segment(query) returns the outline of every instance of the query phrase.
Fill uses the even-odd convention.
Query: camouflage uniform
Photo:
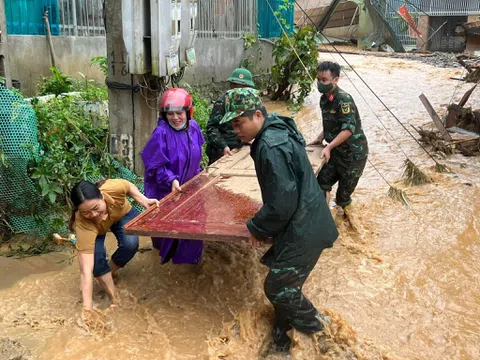
[[[225,107],[226,95],[223,95],[220,99],[215,102],[207,126],[207,145],[206,152],[209,159],[209,165],[216,161],[223,156],[224,148],[228,146],[231,149],[240,148],[243,144],[241,140],[236,136],[230,123],[219,124],[225,114]],[[232,83],[235,84],[253,88],[254,84],[252,74],[246,69],[242,68],[238,68],[233,71],[231,75],[227,80]]]
[[[207,136],[207,144],[206,153],[209,159],[209,165],[216,161],[223,156],[223,149],[228,146],[231,149],[239,148],[242,147],[242,142],[236,135],[230,123],[220,124],[220,122],[223,118],[225,114],[225,101],[226,95],[223,95],[220,99],[215,102],[206,128]]]
[[[308,334],[317,332],[323,330],[322,316],[310,301],[306,298],[302,292],[302,288],[309,275],[317,261],[305,266],[299,266],[271,268],[265,280],[264,287],[265,294],[275,308],[275,327],[278,332],[278,336],[294,327],[297,330]]]
[[[263,206],[247,223],[247,227],[252,235],[259,240],[273,238],[273,245],[260,260],[270,268],[264,284],[265,294],[275,308],[276,320],[273,334],[277,350],[288,350],[291,341],[286,333],[292,327],[305,333],[312,333],[322,330],[322,316],[302,293],[302,287],[317,262],[322,251],[332,246],[338,235],[336,226],[324,197],[319,187],[305,149],[305,142],[293,119],[269,114],[251,147],[251,153],[262,195]],[[254,89],[234,89],[227,92],[226,107],[226,114],[222,122],[228,122],[241,115],[246,111],[256,109],[263,104]]]
[[[366,165],[368,153],[368,143],[362,128],[360,117],[356,106],[353,99],[348,93],[337,87],[332,94],[327,97],[325,94],[321,96],[320,105],[322,113],[324,137],[327,143],[332,142],[342,130],[349,130],[353,133],[345,142],[331,150],[331,156],[329,162],[324,165],[317,178],[320,186],[324,192],[331,191],[333,185],[338,181],[338,187],[336,197],[336,201],[339,206],[345,207],[351,203],[351,196],[354,191]]]

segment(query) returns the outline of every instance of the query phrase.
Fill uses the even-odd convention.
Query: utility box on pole
[[[149,8],[145,4],[149,2],[145,0],[122,0],[122,32],[126,50],[128,54],[128,72],[131,74],[145,74],[151,71],[151,66],[150,45],[147,39],[151,36]]]
[[[198,11],[198,3],[194,0],[182,0],[182,19],[181,23],[186,25],[181,28],[180,55],[180,63],[182,67],[187,66],[192,66],[196,61],[194,46],[196,38],[196,22]]]
[[[193,0],[105,0],[107,46],[109,71],[106,83],[109,88],[110,140],[110,151],[115,154],[119,154],[129,160],[130,169],[143,176],[143,165],[140,154],[157,124],[158,108],[158,100],[169,84],[178,81],[177,73],[183,74],[184,68],[195,63],[194,45],[196,33],[197,1]]]
[[[122,30],[129,61],[128,69],[131,74],[143,74],[150,73],[154,76],[161,77],[169,76],[178,73],[183,67],[192,65],[196,62],[194,47],[196,35],[197,1],[190,0],[122,0]]]

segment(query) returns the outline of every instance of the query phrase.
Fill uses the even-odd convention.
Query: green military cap
[[[220,122],[220,124],[228,123],[245,112],[251,110],[255,110],[262,106],[262,102],[259,96],[259,91],[255,89],[251,88],[238,88],[227,91],[225,101],[225,114],[223,118]]]
[[[252,87],[256,86],[254,84],[252,75],[250,71],[244,68],[238,68],[233,71],[231,75],[227,80],[233,83]]]

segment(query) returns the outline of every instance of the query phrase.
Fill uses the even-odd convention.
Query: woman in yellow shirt
[[[115,304],[115,288],[112,277],[112,273],[126,265],[134,256],[138,249],[139,240],[138,236],[124,234],[123,226],[140,213],[131,206],[126,196],[130,196],[142,206],[146,208],[152,205],[158,206],[158,200],[146,198],[135,185],[125,180],[117,179],[109,179],[96,184],[86,181],[81,181],[73,187],[70,197],[74,207],[69,225],[71,230],[75,232],[81,276],[81,284],[84,310],[92,310],[92,300],[93,276],[97,279],[108,295],[114,306]],[[109,264],[104,243],[107,230],[112,230],[118,241],[118,248],[112,256]]]

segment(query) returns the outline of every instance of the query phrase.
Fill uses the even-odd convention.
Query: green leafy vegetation
[[[317,47],[320,40],[316,30],[309,26],[299,29],[295,29],[291,37],[285,34],[275,42],[273,51],[274,61],[272,68],[272,76],[275,86],[272,100],[279,100],[288,101],[296,109],[300,108],[311,90],[312,80],[316,78],[316,69],[318,65],[317,55],[318,51]]]
[[[99,66],[101,70],[104,74],[106,76],[108,76],[108,64],[107,57],[105,56],[98,56],[91,59],[90,66],[95,65]]]
[[[199,91],[186,84],[182,86],[192,95],[194,107],[194,112],[193,117],[197,122],[202,130],[205,138],[206,136],[206,128],[210,114],[211,110],[211,106],[208,100],[201,96]],[[201,166],[204,167],[208,165],[208,158],[206,154],[206,143],[204,143],[202,151],[202,159]]]
[[[53,66],[49,68],[52,72],[52,75],[48,77],[43,77],[38,85],[38,94],[41,96],[51,94],[58,96],[63,93],[67,93],[73,91],[74,79],[70,76],[63,73],[58,69]]]

